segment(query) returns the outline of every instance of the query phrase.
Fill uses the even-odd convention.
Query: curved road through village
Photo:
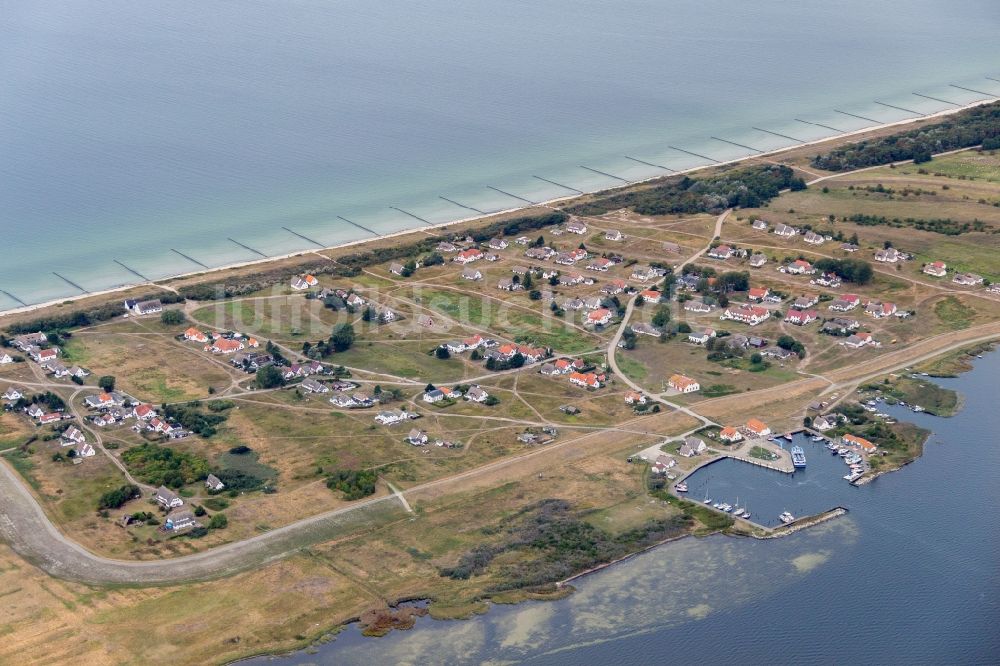
[[[140,586],[177,584],[223,577],[277,560],[315,544],[347,537],[372,524],[411,519],[405,495],[420,495],[421,491],[454,492],[470,489],[505,468],[512,468],[529,459],[545,459],[566,454],[569,446],[596,433],[588,433],[550,446],[500,460],[478,468],[402,490],[391,488],[389,494],[360,501],[280,527],[247,539],[186,556],[161,560],[131,561],[106,558],[90,552],[57,529],[13,469],[0,457],[0,537],[22,556],[51,575],[84,583]],[[824,381],[826,386],[816,386],[816,393],[851,387],[869,379],[971,344],[1000,338],[1000,321],[939,335],[896,350],[862,368],[846,367],[822,376],[805,377],[799,382]],[[627,305],[626,312],[607,349],[608,364],[623,382],[639,392],[644,390],[619,370],[614,353],[636,305],[634,297]],[[731,401],[744,403],[758,394],[763,395],[772,389],[751,392],[705,401],[715,407]],[[657,395],[652,398],[705,424],[713,423],[710,419]],[[714,236],[721,236],[722,225],[731,211],[726,211],[717,219]],[[710,248],[706,247],[683,262],[680,268],[701,256]],[[787,383],[773,390],[788,390]]]

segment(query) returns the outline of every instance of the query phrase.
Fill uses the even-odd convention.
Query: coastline
[[[619,185],[550,199],[529,205],[518,206],[485,214],[471,216],[442,223],[411,228],[369,238],[364,238],[319,248],[306,248],[288,253],[172,275],[153,281],[129,283],[106,289],[79,294],[0,311],[0,317],[29,313],[90,298],[106,296],[145,286],[170,292],[177,291],[168,284],[176,280],[212,274],[240,268],[263,265],[310,254],[317,255],[336,263],[336,261],[319,253],[364,245],[417,233],[425,233],[442,230],[454,226],[541,207],[549,208],[556,204],[599,193],[612,192],[709,169],[728,166],[756,159],[775,156],[794,150],[891,128],[913,124],[944,117],[980,106],[1000,101],[1000,97],[982,99],[962,106],[912,118],[874,125],[857,130],[836,134],[820,139],[706,165],[698,166]]]

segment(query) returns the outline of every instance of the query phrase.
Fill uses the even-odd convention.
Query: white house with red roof
[[[733,320],[753,326],[757,325],[765,321],[772,315],[769,309],[757,306],[748,306],[745,305],[741,306],[729,306],[719,318],[723,320]]]
[[[786,322],[801,326],[805,325],[817,319],[819,314],[814,310],[795,310],[793,309],[788,312],[784,320]]]
[[[585,322],[589,325],[606,325],[612,320],[613,316],[612,312],[606,308],[600,308],[590,312],[586,315]]]
[[[765,287],[755,287],[749,289],[748,294],[748,298],[753,301],[760,302],[764,300],[770,293],[769,289]]]
[[[483,252],[476,248],[469,248],[459,253],[454,259],[455,262],[462,264],[467,264],[479,260],[483,258]]]
[[[769,427],[761,421],[755,418],[751,418],[746,424],[745,428],[752,434],[759,437],[765,437],[771,434],[771,431]]]
[[[700,384],[695,380],[689,377],[679,374],[673,374],[668,381],[668,386],[673,389],[683,394],[694,392],[700,390]]]
[[[150,404],[140,404],[134,408],[132,415],[139,420],[148,420],[158,416],[155,410]]]
[[[923,273],[936,277],[944,277],[947,272],[947,267],[945,263],[940,261],[936,261],[926,264],[923,268]]]
[[[231,354],[243,350],[244,346],[243,342],[239,340],[223,338],[219,338],[210,345],[205,347],[205,350],[217,354]]]
[[[720,440],[732,443],[740,441],[744,438],[737,428],[728,426],[721,429],[719,436]]]
[[[592,372],[586,373],[575,372],[571,373],[569,378],[570,382],[576,385],[587,388],[592,388],[596,389],[601,387],[601,382],[599,376]]]
[[[661,292],[650,289],[640,291],[639,295],[643,298],[644,302],[653,304],[657,304],[661,302],[662,298]]]
[[[188,341],[192,341],[200,343],[207,343],[209,338],[204,332],[194,327],[189,327],[184,333],[184,339]]]
[[[723,244],[710,249],[707,254],[710,257],[724,260],[730,258],[733,254],[734,250],[730,246]]]
[[[811,263],[805,260],[798,259],[789,264],[785,269],[786,273],[795,274],[812,274],[816,272]]]

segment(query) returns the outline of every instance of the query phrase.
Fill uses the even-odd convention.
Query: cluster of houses
[[[957,273],[956,271],[952,281],[956,284],[967,286],[976,286],[984,283],[984,278],[978,274],[970,273]],[[945,277],[947,274],[947,265],[941,261],[936,261],[923,265],[922,273],[935,277]],[[990,291],[1000,291],[1000,289],[995,289],[991,288]]]
[[[451,353],[457,354],[478,349],[490,349],[499,346],[499,342],[493,339],[485,338],[482,335],[476,334],[471,337],[446,343],[443,346]]]
[[[479,385],[473,385],[467,389],[465,393],[457,389],[446,387],[435,387],[426,391],[423,395],[423,401],[431,404],[435,404],[447,400],[456,400],[460,399],[464,396],[467,401],[479,403],[485,403],[490,396],[488,392]]]
[[[29,356],[42,370],[56,379],[71,378],[82,380],[92,373],[77,364],[68,368],[58,360],[62,352],[59,347],[48,344],[48,336],[42,332],[17,335],[11,342],[11,345]],[[0,364],[13,362],[14,358],[6,352],[0,352]]]
[[[292,289],[301,291],[303,290],[307,290],[318,285],[319,283],[318,279],[314,276],[309,274],[295,276],[291,279],[291,283],[290,285]]]
[[[549,376],[558,376],[567,375],[570,383],[583,388],[598,389],[607,383],[607,374],[600,372],[594,371],[592,365],[588,364],[582,359],[571,360],[562,358],[553,362],[549,362],[542,365],[539,370],[541,374]]]
[[[205,352],[221,355],[235,354],[244,350],[259,348],[260,344],[255,338],[231,331],[221,333],[213,331],[207,332],[194,327],[190,327],[178,336],[183,340],[202,344]]]

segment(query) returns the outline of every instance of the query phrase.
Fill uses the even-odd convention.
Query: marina
[[[566,599],[497,606],[467,622],[420,620],[414,629],[371,641],[353,624],[314,654],[300,652],[276,663],[299,666],[318,663],[359,664],[433,661],[450,663],[468,659],[565,666],[587,663],[662,663],[662,647],[669,644],[672,659],[717,664],[774,663],[775,640],[783,639],[781,663],[816,663],[818,654],[841,655],[845,632],[866,645],[866,660],[875,663],[992,663],[1000,642],[994,625],[1000,614],[1000,582],[996,577],[996,539],[1000,531],[1000,512],[967,512],[970,502],[1000,502],[1000,452],[992,435],[1000,425],[992,391],[1000,365],[1000,353],[987,354],[973,372],[956,379],[934,380],[969,396],[966,409],[953,418],[937,418],[899,406],[886,406],[883,411],[933,431],[922,459],[871,484],[855,488],[843,482],[841,457],[807,436],[794,438],[810,458],[808,469],[785,475],[727,459],[711,464],[690,480],[692,498],[704,503],[736,498],[780,528],[781,539],[734,539],[720,535],[671,543],[572,582],[576,591]],[[856,589],[860,574],[882,580],[879,602],[843,590]],[[759,630],[740,642],[712,639],[735,626],[752,626]],[[955,491],[931,498],[926,489],[944,484]],[[980,473],[970,475],[962,461],[975,457]],[[777,516],[788,510],[798,519],[786,528]],[[819,514],[833,518],[816,526],[807,516]],[[260,657],[254,663],[273,664],[272,658]]]

